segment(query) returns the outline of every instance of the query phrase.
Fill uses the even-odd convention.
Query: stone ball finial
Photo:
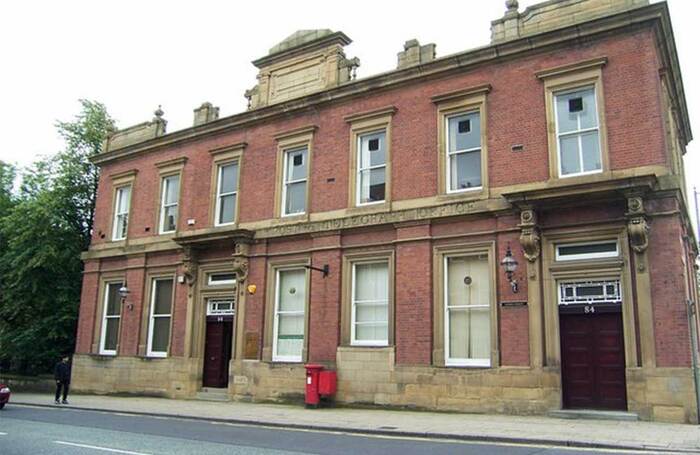
[[[519,5],[517,0],[506,0],[505,5],[509,13],[510,12],[516,12],[518,11]]]
[[[154,112],[154,114],[157,119],[161,119],[163,117],[164,113],[160,104],[157,109]]]

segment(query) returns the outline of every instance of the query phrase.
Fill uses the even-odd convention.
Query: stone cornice
[[[334,44],[345,45],[352,43],[352,40],[342,32],[338,31],[319,39],[314,40],[299,46],[296,46],[283,51],[273,53],[252,61],[253,65],[259,68],[265,66],[303,54],[311,52],[315,50],[323,49]]]
[[[343,84],[336,88],[226,117],[201,125],[181,130],[122,148],[98,154],[90,159],[96,164],[100,164],[177,144],[182,144],[250,126],[282,117],[287,117],[293,112],[300,113],[329,103],[366,95],[371,92],[389,89],[409,83],[441,77],[452,73],[466,71],[493,62],[498,62],[562,47],[594,36],[619,33],[620,29],[637,28],[646,24],[652,24],[660,51],[662,64],[667,67],[672,76],[669,80],[674,102],[678,104],[685,143],[692,139],[681,75],[667,5],[662,2],[548,32],[486,46],[436,59],[431,62],[381,74]]]
[[[213,149],[208,152],[212,155],[216,155],[227,152],[233,151],[242,150],[246,148],[248,144],[245,142],[241,142],[233,144]]]
[[[469,88],[436,95],[431,97],[431,101],[436,104],[445,102],[474,95],[486,94],[490,92],[492,87],[490,84],[480,84],[482,85],[474,86]]]
[[[546,69],[535,72],[535,76],[540,79],[544,79],[556,76],[560,76],[568,73],[581,71],[593,68],[598,68],[607,64],[608,58],[603,56],[603,57],[596,58],[578,62],[571,63],[569,64]]]
[[[378,117],[387,116],[393,116],[397,112],[397,108],[393,105],[382,108],[376,109],[369,111],[365,111],[353,114],[348,115],[344,117],[344,121],[348,123],[358,122],[357,121],[370,119]]]

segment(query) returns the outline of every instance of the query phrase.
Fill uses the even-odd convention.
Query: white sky
[[[505,11],[503,0],[433,1],[414,2],[354,0],[350,2],[319,0],[274,1],[154,0],[147,1],[127,0],[114,1],[76,0],[51,1],[11,0],[0,3],[0,160],[25,166],[39,156],[53,153],[63,146],[54,129],[55,120],[69,120],[79,111],[78,98],[101,100],[121,128],[150,119],[157,105],[162,104],[170,132],[192,125],[193,109],[206,100],[220,107],[222,117],[245,111],[244,91],[256,84],[256,70],[250,61],[267,54],[268,49],[298,29],[328,28],[343,31],[355,41],[345,49],[348,57],[360,57],[359,78],[396,68],[396,56],[407,39],[416,38],[423,44],[435,42],[439,57],[490,43],[490,21],[502,16]],[[686,168],[689,187],[700,184],[700,85],[700,62],[692,46],[700,41],[698,22],[700,3],[694,0],[669,0],[669,2],[693,130],[697,138],[688,148]],[[520,0],[520,11],[538,0]]]

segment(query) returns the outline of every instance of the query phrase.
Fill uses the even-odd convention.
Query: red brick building
[[[231,399],[282,400],[298,398],[304,391],[304,362],[314,362],[338,370],[338,401],[481,412],[539,413],[575,408],[624,410],[655,420],[697,422],[697,398],[692,367],[697,326],[695,264],[697,248],[687,213],[682,157],[691,135],[667,4],[642,1],[549,1],[521,11],[513,0],[504,17],[493,22],[491,45],[436,59],[435,46],[406,41],[396,71],[355,79],[359,60],[346,57],[342,48],[351,41],[344,33],[318,30],[296,32],[253,63],[261,69],[246,112],[224,118],[207,102],[195,111],[194,127],[166,134],[162,111],[151,121],[113,133],[94,161],[101,167],[93,241],[87,253],[74,370],[74,388],[102,392],[125,392],[180,397],[223,395]]]

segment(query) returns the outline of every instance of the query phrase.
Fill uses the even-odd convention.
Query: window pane
[[[291,184],[287,186],[285,214],[301,213],[305,212],[306,192],[306,182],[299,182]]]
[[[277,355],[282,356],[289,356],[300,357],[302,353],[304,338],[304,319],[303,315],[279,315],[278,324],[277,349]]]
[[[103,349],[105,350],[112,351],[116,350],[118,339],[119,324],[120,320],[119,318],[109,318],[104,321],[106,325],[105,328],[105,337]]]
[[[154,308],[153,315],[169,315],[171,312],[171,306],[173,295],[173,279],[168,279],[166,280],[156,280],[155,284]]]
[[[106,315],[111,316],[120,315],[121,302],[121,298],[118,292],[122,285],[122,283],[110,283],[107,287],[107,302]]]
[[[167,232],[176,230],[176,223],[178,210],[178,206],[177,205],[168,207],[164,208],[163,231]]]
[[[118,202],[118,207],[117,213],[127,213],[129,209],[130,195],[130,187],[124,187],[119,189]]]
[[[462,153],[450,156],[450,170],[451,174],[450,189],[455,190],[473,188],[481,186],[481,154],[479,150],[474,152]]]
[[[383,130],[382,132],[374,133],[361,136],[360,141],[361,146],[360,147],[360,167],[363,168],[385,164],[385,133]]]
[[[383,322],[388,322],[388,305],[386,302],[381,304],[357,303],[355,309],[355,321],[359,323],[370,322],[370,323]]]
[[[116,225],[117,223],[115,238],[125,238],[127,233],[128,223],[128,214],[122,214],[118,215]]]
[[[449,146],[448,150],[451,152],[476,148],[481,148],[480,115],[478,111],[466,114],[460,115],[448,118],[448,140]],[[460,130],[460,123],[462,127]]]
[[[238,175],[238,166],[237,162],[232,164],[226,165],[221,167],[221,172],[220,189],[219,194],[228,193],[233,192],[237,190],[238,182],[237,183]]]
[[[558,133],[563,133],[576,131],[585,129],[598,127],[597,112],[595,98],[595,93],[593,88],[589,88],[573,92],[556,95],[557,121],[557,129]],[[578,102],[570,103],[571,100],[576,100],[578,99],[582,100],[582,109],[571,112],[570,106],[578,105]]]
[[[305,307],[306,291],[306,270],[289,270],[279,272],[279,293],[278,297],[279,301],[278,311],[304,311]]]
[[[361,183],[360,181],[361,189],[360,202],[363,203],[381,201],[385,200],[385,168],[378,168],[376,169],[366,170],[361,172]]]
[[[158,317],[153,319],[153,335],[151,347],[151,351],[156,352],[167,352],[170,332],[170,317]]]
[[[593,171],[602,169],[600,152],[599,147],[599,135],[597,131],[584,134],[581,136],[584,171]]]
[[[213,284],[216,284],[222,282],[230,282],[235,281],[236,277],[235,273],[217,273],[215,274],[210,274],[209,277],[209,282]]]
[[[490,359],[490,309],[486,307],[484,308],[461,309],[449,310],[450,345],[449,348],[449,357],[459,359]]]
[[[568,136],[560,138],[560,149],[561,169],[562,175],[564,175],[581,172],[580,167],[578,144],[578,136],[574,135],[575,136]]]
[[[378,325],[357,325],[355,335],[356,340],[361,341],[388,341],[388,328],[387,324],[380,324]]]
[[[232,194],[220,198],[220,203],[219,224],[230,223],[234,221],[235,217],[235,209],[237,198],[237,194]]]
[[[383,263],[361,264],[355,264],[355,301],[380,300],[388,300],[388,263]]]
[[[178,199],[179,191],[179,176],[176,175],[165,178],[165,196],[164,194],[165,199],[164,204],[172,204],[177,203]]]
[[[287,152],[287,168],[286,181],[302,179],[306,178],[307,174],[306,165],[306,148],[296,150]]]
[[[448,258],[447,268],[448,290],[448,306],[467,305],[488,305],[491,299],[490,292],[490,276],[487,256],[469,256],[467,257],[452,257]]]

